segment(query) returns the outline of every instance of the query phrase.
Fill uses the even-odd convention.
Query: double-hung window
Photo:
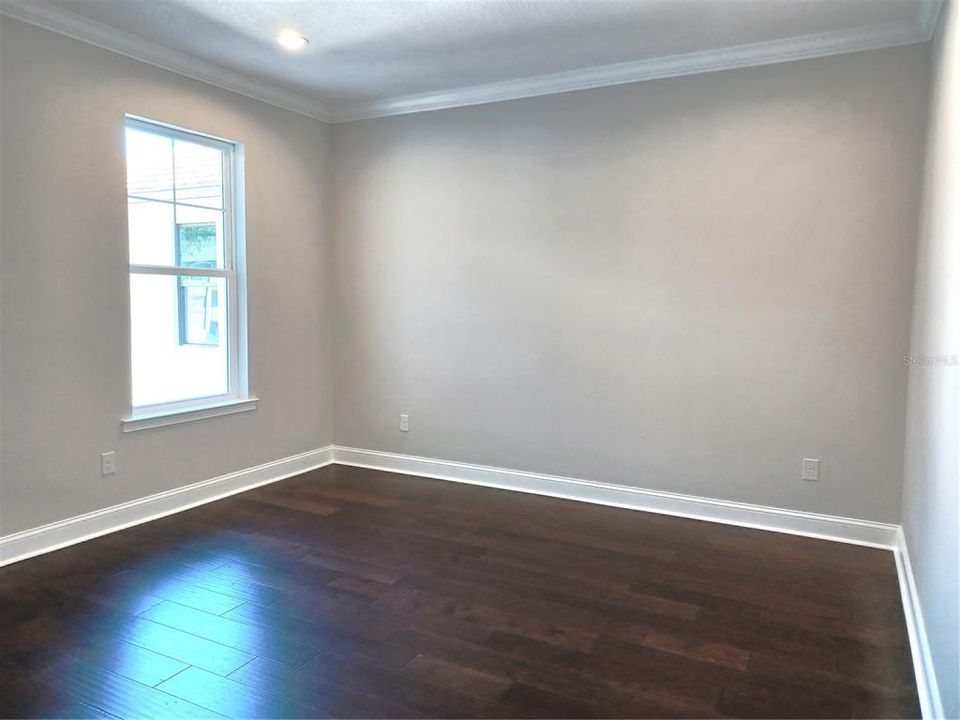
[[[128,430],[253,408],[255,401],[248,397],[246,377],[242,191],[242,148],[234,143],[128,116],[125,127],[130,280],[132,411],[123,428]]]

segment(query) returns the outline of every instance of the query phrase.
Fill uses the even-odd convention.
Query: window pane
[[[219,313],[221,291],[218,283],[211,282],[211,277],[180,276],[178,305],[179,317],[179,332],[180,344],[219,345],[220,320]]]
[[[177,237],[176,244],[177,264],[181,267],[215,267],[217,260],[217,229],[215,223],[187,223],[177,225]]]
[[[176,230],[175,249],[176,262],[183,267],[200,268],[224,268],[223,219],[223,210],[201,208],[177,204],[175,210]]]
[[[227,320],[226,285],[225,278],[131,274],[131,312],[133,403],[134,407],[224,394],[229,391],[227,352]]]
[[[128,225],[130,252],[130,263],[135,264],[176,265],[176,247],[174,242],[175,230],[175,209],[173,204],[141,200],[130,197],[128,201]]]
[[[174,175],[173,168],[174,158],[173,141],[169,138],[133,129],[126,129],[127,182],[129,195],[169,201],[173,200]]]
[[[174,140],[174,159],[176,178],[176,197],[178,202],[217,208],[223,208],[223,191],[222,187],[223,167],[222,152],[218,149],[181,140]]]

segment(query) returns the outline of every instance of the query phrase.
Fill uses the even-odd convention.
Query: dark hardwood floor
[[[333,466],[0,569],[0,714],[11,717],[916,717],[920,716],[892,554],[886,551],[341,466]]]

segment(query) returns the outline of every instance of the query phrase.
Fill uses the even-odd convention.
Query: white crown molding
[[[943,0],[918,0],[916,21],[864,27],[846,31],[835,31],[678,55],[661,57],[434,92],[396,97],[330,108],[320,100],[274,86],[68,11],[40,0],[0,0],[0,13],[149,64],[326,122],[342,122],[468,106],[658,79],[807,59],[929,41],[932,37]]]
[[[329,122],[331,114],[329,109],[319,100],[286,90],[172,49],[139,36],[81,16],[39,0],[0,0],[0,14],[40,27],[133,59],[325,122]]]
[[[673,77],[764,65],[925,42],[930,40],[941,0],[920,0],[917,21],[864,27],[848,31],[835,31],[711,50],[594,67],[449,90],[397,97],[333,108],[331,121],[335,123],[482,104]]]
[[[932,720],[945,717],[922,611],[911,565],[905,537],[901,527],[897,533],[897,546],[895,552],[897,570],[901,593],[901,597],[908,633],[918,694],[921,706],[922,717],[927,720]]]
[[[0,567],[35,556],[156,519],[263,485],[332,464],[333,445],[321,448],[128,502],[10,535],[0,537]]]
[[[340,446],[334,446],[334,463],[445,480],[656,513],[893,550],[896,546],[898,526],[889,524],[743,503],[530,472]]]

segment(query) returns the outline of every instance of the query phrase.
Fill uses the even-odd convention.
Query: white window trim
[[[122,432],[129,432],[255,410],[260,400],[249,393],[247,365],[247,289],[246,272],[244,146],[240,143],[128,114],[125,118],[125,128],[136,128],[149,132],[162,132],[165,136],[214,147],[223,152],[224,162],[223,202],[224,232],[224,268],[198,270],[180,267],[129,264],[129,274],[138,273],[156,275],[193,275],[226,278],[227,291],[228,393],[146,406],[134,407],[131,402],[129,415],[121,420]],[[225,241],[232,236],[233,243]]]
[[[190,409],[160,411],[150,414],[139,412],[121,421],[122,431],[126,433],[147,429],[166,426],[249,411],[256,410],[259,402],[259,398],[252,397],[241,399],[228,400],[216,399],[213,403],[203,406],[198,405],[195,401],[190,401],[194,404]]]

